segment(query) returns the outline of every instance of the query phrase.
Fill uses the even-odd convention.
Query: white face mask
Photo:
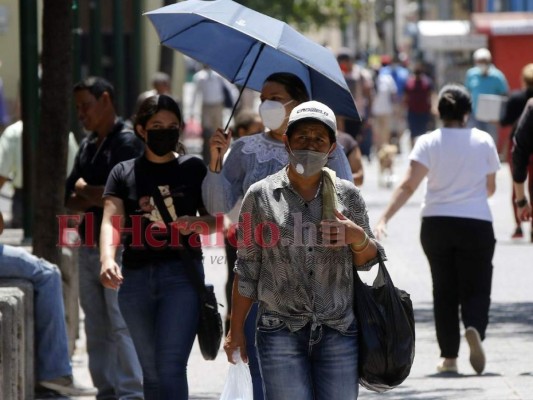
[[[291,100],[283,104],[283,103],[277,101],[265,100],[259,107],[259,113],[262,119],[264,126],[271,130],[275,130],[281,127],[283,123],[287,117],[286,113],[285,106],[295,100]]]
[[[489,64],[485,63],[480,63],[476,64],[482,74],[487,74],[487,73],[489,69]]]

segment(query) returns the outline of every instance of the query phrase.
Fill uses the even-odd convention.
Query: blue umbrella
[[[231,0],[187,0],[145,13],[156,29],[162,44],[179,51],[200,62],[207,65],[234,84],[260,91],[265,80],[271,74],[277,72],[290,72],[300,77],[306,85],[312,99],[320,101],[331,107],[336,114],[360,120],[354,101],[335,57],[331,51],[307,38],[285,23],[245,7]]]

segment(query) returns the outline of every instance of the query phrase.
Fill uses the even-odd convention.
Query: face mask
[[[146,142],[149,149],[155,154],[161,157],[175,150],[179,139],[179,129],[175,128],[168,129],[157,129],[147,130],[147,140]]]
[[[285,106],[295,100],[291,100],[283,104],[283,103],[277,101],[265,100],[259,107],[259,113],[263,121],[264,126],[271,130],[275,130],[281,127],[285,119],[287,118],[286,113]]]
[[[480,70],[482,74],[487,74],[489,67],[489,65],[485,63],[480,63],[476,65]]]
[[[298,150],[292,151],[289,147],[289,160],[292,166],[293,166],[297,173],[306,177],[315,175],[322,170],[323,167],[327,164],[328,158],[329,153],[325,153],[308,150]]]

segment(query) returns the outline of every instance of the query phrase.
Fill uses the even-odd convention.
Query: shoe
[[[41,381],[37,383],[42,387],[66,396],[96,396],[98,392],[97,388],[91,387],[86,387],[82,386],[75,382],[72,376],[63,376],[51,380]]]
[[[444,365],[445,361],[443,359],[442,363],[438,364],[437,367],[437,372],[440,373],[458,373],[458,368],[456,363],[455,363],[451,365]]]
[[[465,337],[467,341],[470,348],[470,362],[473,368],[477,374],[482,374],[485,368],[486,359],[484,351],[482,346],[482,342],[478,331],[473,327],[467,327],[465,331]]]
[[[522,227],[517,227],[511,237],[512,239],[516,239],[523,238],[523,232],[521,228]]]

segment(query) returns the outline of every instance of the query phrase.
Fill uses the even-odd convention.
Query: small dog
[[[395,157],[398,152],[398,147],[393,144],[384,144],[379,150],[377,154],[380,166],[379,171],[379,185],[391,188],[394,182],[394,178],[393,166]]]

